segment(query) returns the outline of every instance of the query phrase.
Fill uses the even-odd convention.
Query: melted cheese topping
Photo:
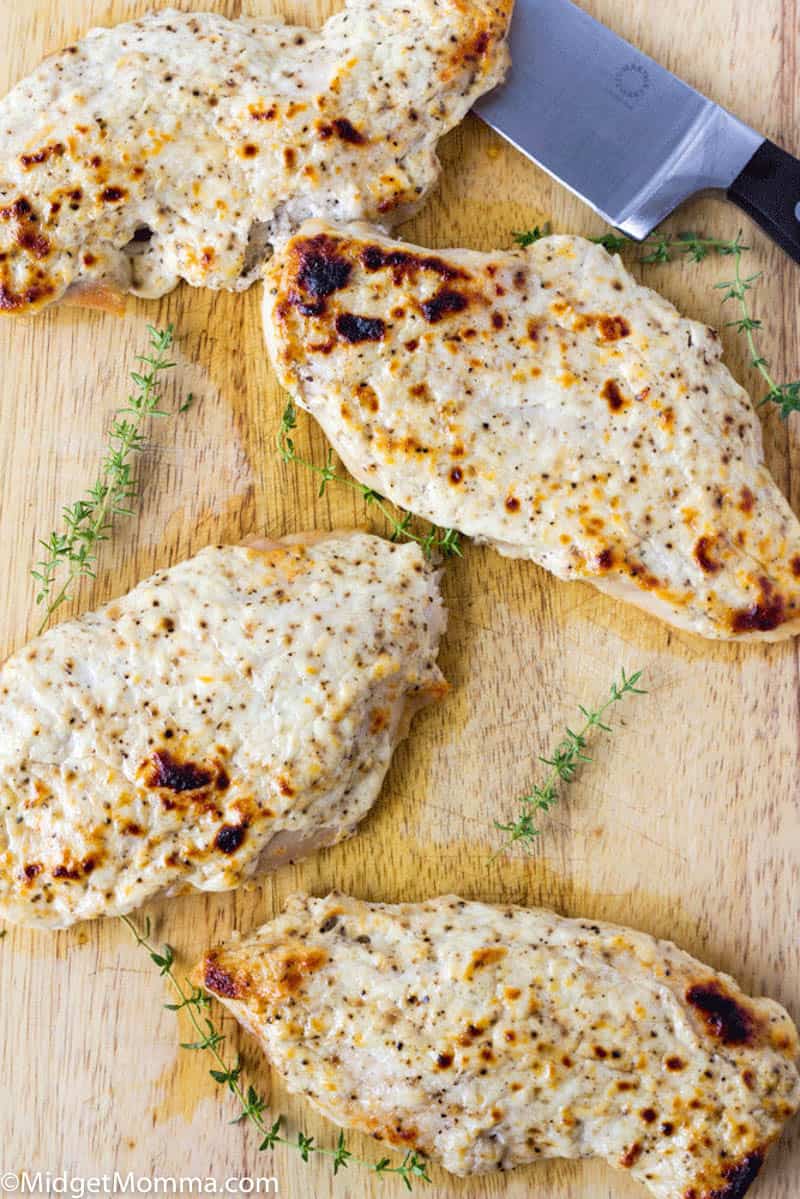
[[[92,30],[83,40],[47,60],[0,103],[0,312],[27,313],[61,297],[69,289],[100,302],[103,293],[125,291],[150,298],[165,294],[182,278],[197,286],[243,290],[256,278],[271,243],[313,214],[348,220],[366,217],[389,223],[411,214],[438,177],[435,144],[504,73],[508,60],[504,42],[511,0],[351,0],[318,32],[266,20],[164,11],[113,28]]]
[[[162,891],[232,889],[251,876],[349,835],[377,797],[395,745],[405,733],[415,708],[443,694],[445,686],[434,659],[445,619],[436,580],[415,544],[395,545],[364,533],[286,539],[267,551],[244,547],[208,548],[192,559],[153,576],[117,602],[53,629],[7,660],[0,672],[0,916],[13,921],[57,929],[95,916],[123,914]]]
[[[383,238],[367,227],[344,229],[312,221],[294,237],[268,268],[264,312],[267,345],[282,383],[319,422],[354,475],[404,508],[490,544],[509,556],[533,559],[562,579],[580,579],[648,609],[673,624],[711,638],[781,638],[800,630],[800,525],[763,464],[760,427],[749,398],[723,365],[717,333],[682,316],[660,295],[640,285],[604,249],[578,237],[546,237],[525,251],[488,254],[459,250],[433,252]]]
[[[645,1184],[657,1199],[741,1199],[785,1120],[800,1106],[797,1033],[784,1009],[770,1000],[746,998],[732,978],[711,970],[667,942],[612,925],[564,919],[548,911],[484,905],[447,897],[416,905],[369,904],[335,894],[325,899],[295,897],[284,914],[247,938],[208,952],[195,975],[254,1034],[293,1092],[300,1092],[339,1125],[367,1131],[400,1148],[418,1147],[458,1175],[504,1169],[550,1157],[601,1157]]]

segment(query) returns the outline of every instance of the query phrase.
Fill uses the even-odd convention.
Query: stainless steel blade
[[[713,103],[567,0],[517,0],[511,34],[512,67],[507,82],[479,102],[475,111],[494,129],[590,205],[610,223],[634,238],[643,238],[684,199],[705,188],[728,188],[765,139],[725,110]]]

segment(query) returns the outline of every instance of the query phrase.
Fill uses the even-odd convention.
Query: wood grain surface
[[[446,702],[422,714],[396,757],[381,799],[355,839],[236,894],[187,897],[151,906],[154,929],[188,967],[208,943],[271,918],[291,891],[339,888],[366,899],[417,900],[453,889],[469,897],[550,905],[562,912],[623,922],[671,939],[756,992],[774,996],[800,1019],[800,771],[797,642],[760,647],[714,645],[675,631],[580,584],[561,584],[538,568],[471,547],[447,568],[444,586],[452,613],[441,661],[453,688]],[[0,531],[6,566],[0,574],[0,656],[22,645],[37,626],[30,567],[63,504],[78,497],[95,473],[111,412],[126,392],[126,373],[146,340],[145,323],[175,321],[179,364],[168,398],[192,389],[198,400],[191,412],[156,426],[142,466],[141,515],[123,524],[102,555],[97,581],[81,588],[73,609],[93,607],[211,542],[341,523],[383,529],[350,491],[333,488],[319,501],[313,479],[277,459],[273,442],[284,399],[270,374],[259,334],[259,287],[238,296],[181,288],[157,305],[130,301],[124,318],[64,309],[0,324]],[[274,1176],[291,1199],[399,1198],[403,1186],[351,1170],[334,1181],[325,1159],[306,1166],[288,1151],[259,1155],[254,1130],[227,1122],[237,1113],[232,1099],[209,1079],[205,1058],[178,1049],[188,1029],[165,1009],[164,982],[118,920],[53,935],[10,928],[0,944],[0,1168],[90,1174],[132,1170],[139,1175]],[[595,15],[794,153],[800,152],[797,0],[583,0]],[[472,118],[443,142],[441,187],[403,234],[429,246],[506,247],[513,231],[549,219],[555,231],[600,232],[594,214]],[[491,825],[536,778],[536,755],[547,750],[580,703],[597,701],[621,667],[645,670],[649,694],[621,707],[614,736],[595,745],[594,761],[546,820],[534,856],[488,860],[498,841]],[[728,236],[745,226],[751,270],[765,272],[754,298],[766,353],[780,378],[800,373],[800,272],[725,202],[710,198],[691,203],[670,225]],[[139,15],[147,4],[122,0],[0,0],[0,87],[3,91],[50,52],[89,29]],[[634,1199],[644,1191],[599,1163],[550,1163],[510,1175],[460,1182],[434,1168],[434,1185],[419,1192],[445,1199]],[[713,286],[726,263],[635,268],[691,315],[717,325],[727,319]],[[242,1051],[246,1074],[290,1121],[330,1146],[336,1131],[285,1092],[244,1035],[219,1011],[230,1055]],[[796,510],[800,509],[800,428],[763,411],[768,460]],[[795,1199],[800,1189],[800,1124],[796,1121],[772,1156],[755,1191],[759,1199]],[[321,19],[336,3],[209,1],[228,16],[276,11],[298,20]],[[728,361],[739,380],[762,394],[734,331],[722,330]],[[323,437],[304,417],[297,443],[322,460]],[[352,1135],[350,1146],[375,1161],[379,1147]]]

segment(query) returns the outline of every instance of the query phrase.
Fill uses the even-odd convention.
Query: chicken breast
[[[345,229],[314,221],[303,227],[269,266],[264,306],[267,345],[281,380],[300,405],[316,417],[352,474],[405,509],[491,545],[507,556],[532,559],[561,578],[589,581],[603,591],[636,604],[678,627],[712,638],[776,640],[800,632],[800,525],[763,464],[760,426],[749,398],[723,365],[717,333],[682,316],[656,292],[639,285],[606,250],[578,237],[547,236],[526,250],[488,254],[459,250],[435,252],[388,240],[365,226]]]
[[[411,214],[437,179],[436,140],[461,120],[478,97],[501,80],[509,63],[505,40],[513,0],[352,0],[318,32],[267,20],[165,10],[110,29],[97,29],[45,62],[0,103],[0,313],[29,313],[63,297],[103,305],[126,290],[143,297],[160,297],[183,279],[196,286],[242,290],[256,279],[271,244],[309,216],[394,222]]]
[[[376,905],[334,894],[324,899],[294,897],[283,914],[251,936],[207,952],[194,980],[216,995],[255,1037],[292,1092],[300,1092],[338,1125],[367,1132],[392,1145],[417,1148],[459,1175],[509,1169],[549,1157],[600,1157],[642,1182],[657,1199],[741,1199],[758,1172],[768,1147],[800,1104],[797,1033],[785,1010],[771,1000],[746,998],[733,980],[704,966],[670,943],[608,924],[566,919],[544,910],[469,903],[451,896],[420,904]]]
[[[117,602],[53,629],[7,660],[0,674],[0,917],[28,925],[59,929],[99,915],[120,915],[163,892],[231,890],[247,879],[351,834],[376,799],[394,749],[418,707],[442,695],[446,687],[434,660],[445,620],[436,577],[417,548],[357,532],[283,539],[266,547],[212,547],[172,569],[160,571]]]

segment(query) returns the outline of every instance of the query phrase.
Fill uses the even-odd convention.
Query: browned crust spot
[[[271,998],[280,998],[295,994],[302,989],[308,977],[325,965],[328,960],[328,954],[324,949],[316,947],[300,946],[298,947],[286,947],[272,958],[270,964],[274,969],[274,977],[269,996]]]
[[[486,946],[473,952],[466,969],[464,977],[468,980],[472,978],[477,971],[496,964],[503,960],[507,954],[507,948],[500,946]]]
[[[465,293],[447,288],[441,288],[428,300],[419,305],[425,320],[432,324],[438,323],[447,317],[463,312],[469,306],[469,298]]]
[[[712,556],[712,553],[716,538],[708,536],[702,536],[697,541],[694,548],[694,555],[701,568],[704,572],[712,574],[718,572],[721,568],[721,563]]]
[[[214,844],[219,851],[226,854],[233,854],[240,848],[245,838],[248,826],[247,821],[237,825],[224,824],[217,832]]]
[[[31,228],[27,228],[17,231],[15,239],[17,244],[34,257],[41,260],[47,257],[50,252],[50,243],[47,237]]]
[[[638,1141],[627,1148],[621,1158],[619,1163],[622,1168],[629,1169],[633,1167],[640,1157],[643,1150],[642,1146]]]
[[[309,317],[320,316],[324,314],[326,307],[325,300],[321,299],[314,301],[305,300],[297,291],[291,288],[288,292],[286,301],[282,301],[278,306],[277,313],[282,320],[287,316],[290,307],[295,307],[304,316]]]
[[[371,272],[383,269],[391,269],[394,283],[399,286],[407,277],[413,278],[419,270],[431,272],[448,281],[468,279],[466,272],[449,264],[436,255],[426,255],[400,250],[388,251],[377,245],[366,245],[361,254],[361,262],[365,269]]]
[[[597,327],[603,339],[608,342],[612,342],[623,338],[629,336],[631,329],[627,320],[620,315],[602,315],[597,317]]]
[[[42,147],[38,150],[30,154],[22,154],[19,160],[22,166],[27,170],[34,166],[42,164],[48,161],[52,156],[59,157],[65,153],[65,145],[60,142],[56,142],[49,145]]]
[[[733,1046],[752,1044],[755,1040],[757,1031],[757,1022],[753,1014],[734,997],[728,993],[715,978],[689,986],[686,992],[686,1001],[700,1014],[710,1035],[726,1045]]]
[[[368,1116],[356,1123],[354,1127],[361,1127],[379,1141],[384,1141],[389,1144],[404,1147],[415,1146],[419,1147],[420,1132],[414,1125],[405,1126],[399,1122],[388,1124],[381,1122],[380,1118]]]
[[[572,324],[573,331],[582,332],[594,326],[604,342],[613,342],[629,335],[631,331],[630,326],[625,318],[619,315],[599,314],[588,312],[578,314]],[[566,310],[566,305],[562,304],[558,306],[553,306],[556,311],[562,312]]]
[[[374,389],[368,384],[361,382],[356,389],[355,395],[361,406],[372,413],[377,413],[380,407],[378,396]]]
[[[597,555],[596,562],[596,567],[599,572],[604,573],[608,571],[614,566],[615,560],[614,550],[610,547],[606,547]]]
[[[146,784],[151,787],[167,789],[177,793],[199,790],[209,785],[213,777],[213,771],[190,761],[180,761],[167,750],[159,750],[152,755],[150,772],[146,777]]]
[[[604,382],[600,395],[607,401],[609,407],[612,412],[619,412],[627,406],[628,402],[615,379],[609,379]]]
[[[203,974],[204,985],[206,989],[226,998],[236,998],[238,994],[237,982],[232,975],[218,964],[215,953],[209,952],[206,956],[204,963]]]
[[[454,61],[458,61],[473,62],[483,57],[487,52],[491,43],[491,38],[489,30],[485,29],[478,32],[472,39],[465,43],[463,48],[457,52],[454,57]]]
[[[731,628],[734,633],[743,633],[756,631],[767,632],[778,628],[786,618],[786,606],[784,597],[776,592],[770,580],[762,576],[759,580],[761,597],[747,608],[734,611],[731,617]]]
[[[79,863],[65,861],[56,866],[52,871],[52,878],[64,881],[76,881],[91,874],[96,868],[98,864],[96,858],[92,856],[87,856]]]
[[[7,220],[16,219],[20,220],[32,214],[32,208],[30,203],[25,196],[20,196],[12,204],[0,208],[0,219]]]
[[[740,493],[740,499],[739,508],[743,513],[748,515],[753,511],[755,504],[755,497],[753,493],[747,486],[742,486]]]
[[[366,341],[378,341],[383,338],[385,331],[385,325],[383,320],[379,318],[371,318],[350,313],[339,313],[336,318],[335,324],[336,330],[341,338],[351,344],[356,344]]]
[[[323,140],[327,140],[335,134],[340,140],[348,144],[357,146],[366,145],[367,137],[346,118],[339,117],[328,123],[321,124],[318,128],[319,137]]]
[[[743,1199],[752,1184],[758,1175],[764,1160],[764,1151],[756,1149],[737,1162],[724,1166],[721,1172],[726,1181],[722,1186],[706,1193],[700,1199]]]
[[[296,279],[303,291],[315,299],[322,299],[345,287],[351,275],[351,264],[339,252],[339,243],[326,234],[319,234],[313,237],[295,242],[293,248],[297,261]]]
[[[11,312],[37,306],[53,295],[55,289],[52,284],[45,282],[32,285],[19,292],[11,291],[4,283],[0,282],[0,311]]]

